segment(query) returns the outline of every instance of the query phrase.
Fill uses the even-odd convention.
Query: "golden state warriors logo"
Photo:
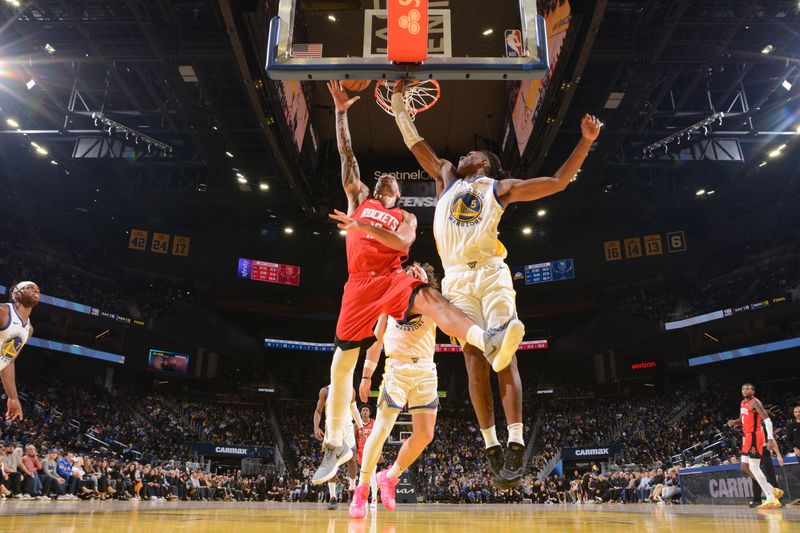
[[[412,317],[405,321],[397,323],[397,328],[402,331],[414,331],[418,329],[422,326],[422,315],[417,315]]]
[[[0,358],[7,362],[12,362],[22,348],[23,342],[21,337],[12,337],[3,341],[2,346],[0,349]]]
[[[472,191],[468,191],[460,194],[453,199],[450,206],[450,220],[460,226],[472,226],[478,224],[481,219],[483,204],[482,197]]]

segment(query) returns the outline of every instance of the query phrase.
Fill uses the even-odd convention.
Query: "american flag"
[[[319,43],[313,43],[311,44],[294,44],[292,47],[292,56],[295,58],[321,58],[322,56],[323,45]]]

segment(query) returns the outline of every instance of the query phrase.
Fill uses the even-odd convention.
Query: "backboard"
[[[309,0],[280,0],[278,14],[270,21],[266,69],[271,78],[277,80],[325,80],[332,79],[397,80],[401,78],[448,80],[508,80],[541,79],[549,71],[545,21],[537,12],[535,0],[367,0],[344,3],[351,9],[337,9],[343,2],[313,2],[313,9],[308,8]],[[427,53],[421,62],[393,62],[388,58],[390,16],[397,17],[396,5],[418,7],[409,17],[407,11],[398,22],[409,33],[427,33]],[[386,4],[393,3],[394,14]],[[323,9],[327,3],[332,9]]]

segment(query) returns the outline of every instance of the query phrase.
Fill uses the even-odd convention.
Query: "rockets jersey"
[[[742,400],[740,408],[740,412],[742,424],[743,433],[763,433],[762,418],[760,414],[756,410],[752,408],[752,403],[755,398],[755,396],[749,400]]]
[[[434,224],[434,234],[437,247],[445,272],[454,267],[458,267],[496,257],[502,259],[506,259],[507,251],[498,238],[498,225],[504,210],[496,194],[497,181],[488,177],[479,177],[470,183],[460,178],[454,181],[438,200],[435,211]]]
[[[9,317],[6,324],[0,324],[0,356],[0,371],[14,361],[16,357],[28,340],[30,331],[29,329],[30,321],[25,322],[17,313],[12,303],[5,303],[9,310]]]
[[[395,271],[400,269],[407,256],[407,250],[403,252],[391,249],[364,232],[356,230],[347,231],[346,244],[349,274],[362,273]],[[395,232],[404,220],[404,212],[398,208],[386,209],[381,202],[373,198],[367,198],[356,210],[352,215],[353,219]]]
[[[359,452],[363,449],[368,438],[371,433],[374,426],[374,419],[371,419],[370,422],[365,425],[360,429],[357,430],[357,444]]]
[[[390,316],[388,318],[386,328],[383,339],[385,352],[388,357],[403,362],[411,362],[428,361],[432,363],[434,358],[436,338],[436,324],[431,318],[420,315],[415,315],[404,321],[399,322]]]

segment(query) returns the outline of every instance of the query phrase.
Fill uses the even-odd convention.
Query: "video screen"
[[[147,370],[156,372],[169,373],[180,375],[188,375],[189,360],[190,356],[186,354],[182,354],[160,350],[151,349],[149,352]]]

